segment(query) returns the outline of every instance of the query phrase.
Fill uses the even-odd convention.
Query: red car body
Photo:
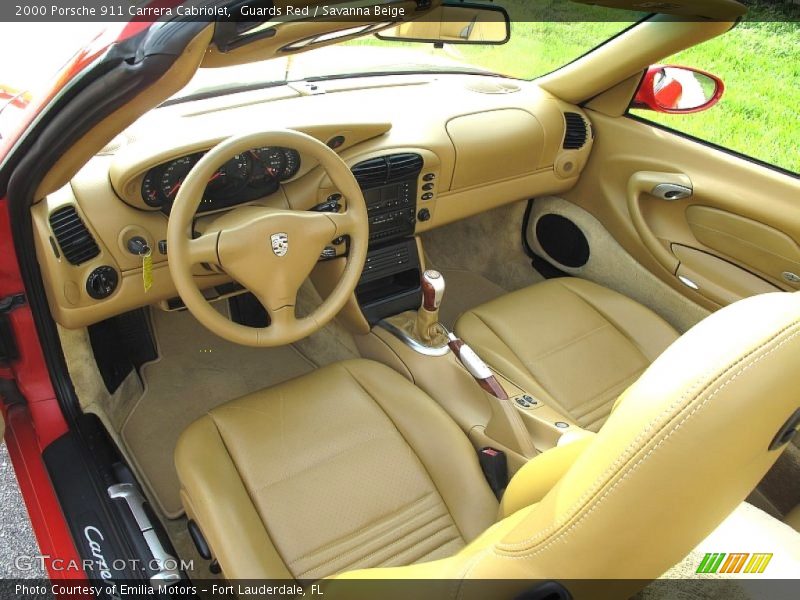
[[[87,579],[80,565],[81,561],[41,455],[48,445],[68,431],[68,426],[56,397],[30,307],[22,302],[7,314],[19,356],[7,366],[0,365],[0,379],[13,381],[27,403],[0,403],[6,426],[5,438],[9,453],[48,575],[53,579]],[[47,92],[30,102],[15,101],[15,107],[23,111],[13,130],[6,132],[0,142],[0,165],[11,159],[36,120],[68,84],[85,72],[106,49],[144,31],[153,24],[148,21],[134,21],[124,25],[118,33],[108,29],[78,52],[59,72]],[[0,299],[11,299],[26,294],[13,241],[7,197],[0,199]]]

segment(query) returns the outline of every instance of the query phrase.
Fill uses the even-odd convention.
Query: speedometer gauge
[[[199,159],[200,155],[191,155],[173,161],[166,166],[161,177],[160,186],[160,190],[164,198],[171,203],[175,198],[183,182],[188,174]]]

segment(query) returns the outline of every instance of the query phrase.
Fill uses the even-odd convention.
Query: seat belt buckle
[[[483,447],[479,452],[479,461],[481,468],[488,483],[497,498],[500,499],[508,483],[507,459],[504,452],[490,447]]]

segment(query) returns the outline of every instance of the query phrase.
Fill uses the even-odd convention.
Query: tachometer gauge
[[[251,151],[258,161],[258,163],[254,168],[253,177],[260,180],[269,179],[273,179],[278,180],[285,167],[285,159],[282,150],[278,148],[261,148]]]
[[[148,205],[154,207],[160,207],[162,203],[162,199],[159,187],[157,170],[153,169],[146,174],[143,180],[141,190],[143,200]]]
[[[160,190],[166,200],[171,203],[175,198],[184,180],[201,156],[199,153],[194,155],[188,156],[173,161],[166,166],[161,177],[160,186]]]
[[[251,162],[247,154],[237,154],[235,157],[223,165],[212,176],[209,180],[206,191],[208,196],[214,197],[229,196],[234,194],[240,190],[249,182],[251,174]]]
[[[283,149],[284,161],[284,168],[279,179],[283,181],[290,179],[296,175],[300,168],[300,156],[297,151],[290,149]]]

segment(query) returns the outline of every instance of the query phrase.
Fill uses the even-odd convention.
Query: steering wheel
[[[232,137],[208,151],[187,175],[172,206],[167,233],[170,272],[179,295],[195,318],[217,335],[231,342],[254,347],[272,347],[293,343],[324,327],[345,305],[354,292],[366,261],[369,231],[366,203],[359,186],[347,165],[333,150],[313,137],[290,129]],[[221,165],[237,154],[265,146],[289,147],[317,160],[346,200],[346,211],[342,213],[326,213],[247,206],[232,210],[211,224],[212,230],[192,240],[192,224],[209,180]],[[212,307],[198,288],[192,273],[192,266],[203,263],[216,265],[255,295],[271,317],[269,327],[256,328],[234,323]],[[346,235],[350,237],[348,259],[340,280],[329,296],[306,317],[298,319],[295,314],[297,292],[317,263],[324,248],[337,238]]]

